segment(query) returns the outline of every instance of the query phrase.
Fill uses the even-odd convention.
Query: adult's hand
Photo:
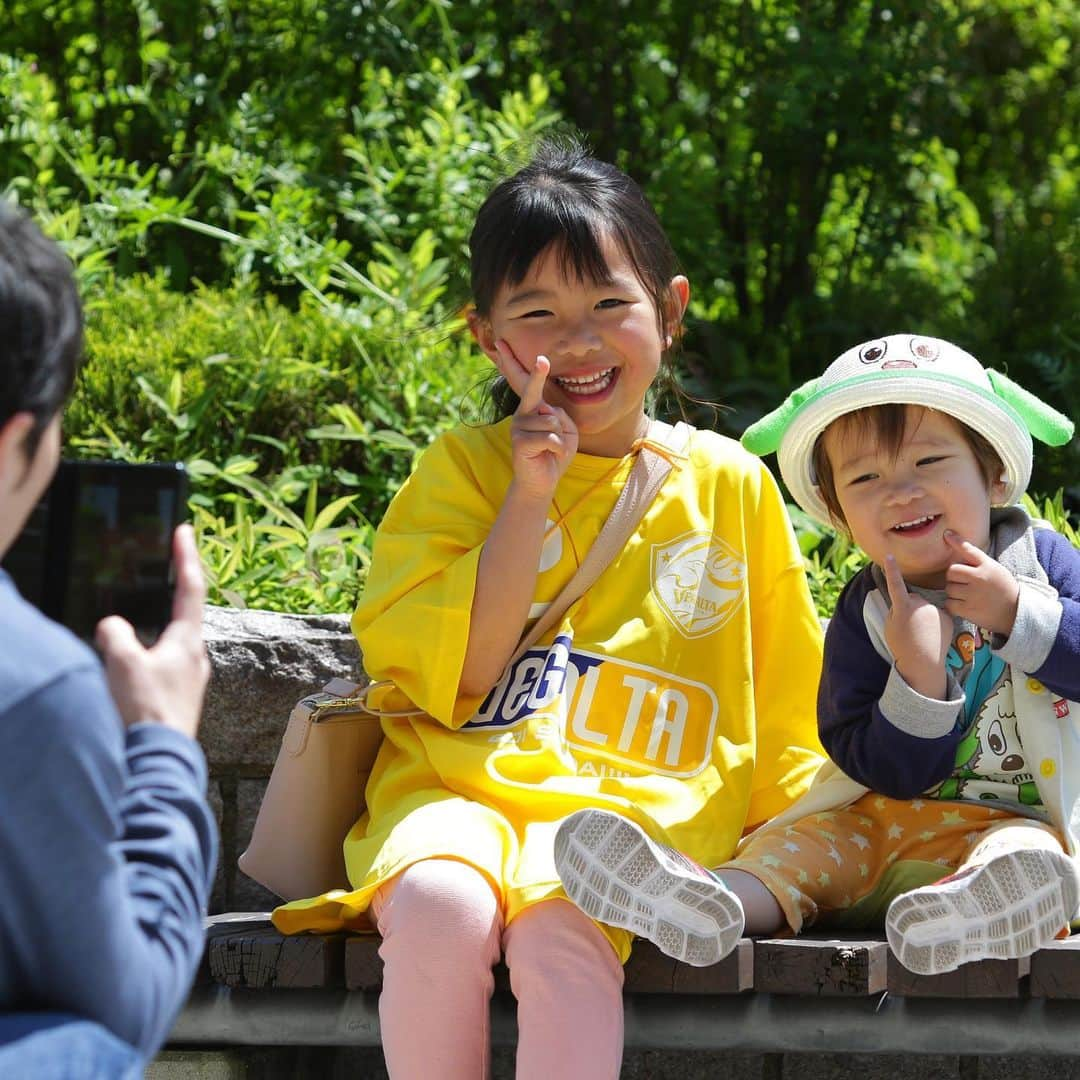
[[[210,668],[202,634],[205,582],[191,526],[182,524],[173,536],[173,555],[176,571],[176,586],[171,621],[155,644],[148,649],[139,642],[130,623],[117,615],[101,620],[96,631],[96,641],[103,654],[109,687],[125,726],[146,721],[160,723],[194,738],[201,718],[203,701]]]

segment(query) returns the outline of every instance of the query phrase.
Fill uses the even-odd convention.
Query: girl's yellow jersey
[[[285,931],[365,926],[365,910],[374,890],[414,862],[429,857],[459,858],[485,872],[501,897],[507,922],[528,904],[563,894],[553,864],[552,841],[561,818],[582,807],[601,806],[635,819],[655,837],[708,866],[729,860],[742,833],[781,811],[805,791],[822,760],[814,710],[823,644],[798,548],[776,484],[762,463],[728,438],[698,430],[623,551],[539,644],[511,667],[485,699],[458,694],[480,552],[513,476],[508,421],[453,431],[436,440],[395,498],[378,531],[365,592],[352,621],[369,675],[399,687],[380,703],[389,710],[415,704],[430,716],[383,721],[386,738],[367,788],[368,811],[346,840],[346,859],[354,889],[279,907],[274,922]],[[531,617],[537,618],[574,573],[610,513],[633,463],[577,454],[557,488],[550,518],[564,518],[543,547]],[[629,939],[615,930],[610,936],[625,959]]]

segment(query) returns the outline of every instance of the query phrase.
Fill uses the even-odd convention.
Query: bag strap
[[[515,663],[549,628],[556,623],[570,606],[585,593],[624,547],[658,493],[673,466],[672,458],[683,456],[694,429],[681,421],[673,427],[658,421],[652,421],[647,436],[641,443],[638,457],[610,515],[574,575],[537,621],[523,636],[509,664]]]
[[[674,464],[673,459],[684,457],[694,429],[680,420],[674,427],[659,421],[651,421],[647,435],[640,443],[638,457],[609,517],[575,573],[533,626],[524,633],[508,665],[516,662],[549,629],[556,623],[570,606],[585,593],[624,547],[658,493]],[[423,715],[420,709],[387,711],[367,706],[367,692],[393,685],[388,679],[366,685],[350,702],[366,712],[387,718]]]

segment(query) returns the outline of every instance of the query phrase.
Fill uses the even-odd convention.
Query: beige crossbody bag
[[[365,787],[383,738],[382,718],[424,715],[420,710],[384,712],[366,705],[368,692],[388,685],[385,681],[364,686],[334,678],[319,691],[303,698],[292,710],[247,849],[237,862],[244,873],[288,901],[348,887],[343,851],[344,837],[365,810]],[[683,422],[672,427],[653,421],[648,435],[665,453],[645,442],[608,520],[573,577],[536,623],[524,634],[509,664],[515,663],[595,581],[629,539],[673,466],[668,455],[682,456],[693,430]]]

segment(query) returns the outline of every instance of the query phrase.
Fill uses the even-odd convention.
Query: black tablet
[[[140,639],[149,644],[170,620],[172,596],[171,540],[174,529],[186,517],[187,475],[182,464],[132,464],[113,462],[63,461],[50,486],[3,562],[25,598],[90,642],[97,622],[108,614],[120,614],[133,624]]]

